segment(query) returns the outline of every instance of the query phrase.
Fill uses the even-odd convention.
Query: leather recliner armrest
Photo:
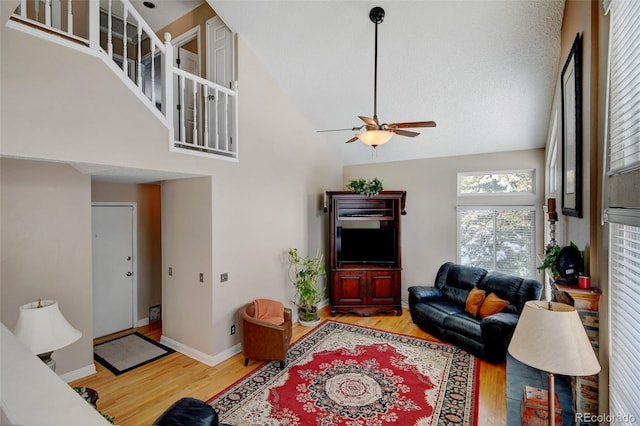
[[[409,302],[410,306],[414,306],[416,304],[424,301],[442,298],[443,296],[442,292],[438,288],[434,287],[426,286],[412,286],[408,288],[409,296]]]
[[[483,341],[490,344],[507,345],[508,344],[517,324],[519,317],[518,315],[513,313],[500,312],[486,317],[480,323]]]

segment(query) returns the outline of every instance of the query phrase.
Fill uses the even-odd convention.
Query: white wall
[[[212,227],[212,190],[211,177],[166,181],[162,184],[163,262],[163,336],[204,354],[214,355],[214,335],[212,317],[213,305],[212,300]],[[203,283],[198,277],[203,273]],[[173,274],[167,273],[170,267]]]
[[[529,169],[536,169],[536,196],[519,196],[516,205],[536,205],[538,213],[537,225],[539,230],[543,229],[542,206],[544,202],[544,151],[541,149],[487,154],[383,163],[344,167],[344,183],[356,178],[371,179],[375,177],[382,179],[385,190],[407,190],[406,209],[408,214],[402,217],[403,240],[402,244],[403,264],[402,297],[405,302],[408,298],[406,287],[418,284],[432,285],[439,266],[448,261],[457,261],[457,228],[456,205],[496,205],[505,204],[505,197],[457,197],[457,172]],[[537,252],[542,254],[544,243],[540,236],[537,241]],[[542,231],[536,233],[541,236]]]
[[[122,84],[99,60],[3,27],[1,67],[2,156],[85,163],[177,172],[203,176],[210,181],[210,219],[200,216],[199,221],[210,220],[209,237],[212,241],[207,289],[199,288],[162,313],[172,339],[210,356],[222,353],[238,343],[238,335],[229,335],[229,326],[237,322],[236,309],[257,297],[270,297],[291,305],[292,287],[286,278],[287,264],[284,255],[289,247],[298,247],[302,253],[313,253],[325,243],[325,217],[319,209],[323,190],[341,188],[342,167],[316,132],[275,82],[243,41],[239,40],[238,66],[240,90],[239,109],[240,163],[234,163],[168,152],[167,130]],[[90,290],[90,249],[86,263],[69,265],[68,274],[89,275],[84,284],[89,295],[88,304],[78,311],[79,321],[89,325],[92,320]],[[176,264],[187,263],[194,245],[185,240],[172,247],[165,242],[163,249],[177,256],[170,261]],[[172,208],[187,209],[201,206],[200,191],[186,192]],[[213,301],[203,318],[191,311],[202,295]],[[39,235],[30,236],[43,245],[44,256],[54,256],[56,247]],[[86,194],[86,222],[90,225],[90,188]],[[82,359],[91,359],[92,348],[88,345],[82,348]],[[191,314],[190,329],[176,316]],[[219,276],[223,272],[230,274],[228,283],[219,283]],[[89,177],[72,172],[90,186]],[[162,234],[174,232],[166,221]],[[162,267],[162,279],[167,280],[167,264]],[[55,193],[64,196],[66,189],[62,187]],[[75,360],[71,362],[75,368],[84,367]],[[84,335],[91,336],[90,326]],[[198,263],[197,269],[208,266]],[[172,181],[168,186],[181,185]],[[20,258],[28,253],[16,253]]]
[[[0,279],[1,303],[0,319],[12,331],[18,318],[19,306],[39,299],[58,299],[61,312],[71,324],[82,332],[82,338],[68,347],[54,352],[58,375],[93,365],[93,342],[91,242],[91,190],[89,177],[81,174],[68,165],[40,162],[6,159],[0,160],[1,186],[0,218],[1,240],[1,268]]]
[[[239,163],[216,163],[211,172],[213,179],[213,318],[214,352],[219,353],[238,343],[238,335],[230,336],[230,325],[237,324],[237,311],[239,307],[259,297],[267,297],[280,300],[291,307],[292,287],[287,278],[287,264],[285,254],[290,247],[298,247],[303,254],[315,254],[317,248],[324,249],[326,231],[325,224],[326,216],[321,211],[321,198],[323,190],[341,188],[342,168],[289,98],[285,96],[247,46],[240,39],[238,61],[241,101],[239,107],[242,120],[239,134],[241,150]],[[229,281],[220,283],[220,273],[229,273]]]

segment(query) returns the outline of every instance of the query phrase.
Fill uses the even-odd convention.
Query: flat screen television
[[[339,263],[360,263],[383,264],[391,264],[396,263],[397,255],[397,251],[395,233],[395,229],[391,228],[347,228],[339,227],[336,240],[337,250],[337,259]]]

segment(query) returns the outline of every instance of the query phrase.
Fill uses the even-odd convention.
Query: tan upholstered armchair
[[[254,301],[240,308],[239,313],[241,328],[241,337],[243,352],[245,359],[245,366],[248,365],[249,359],[258,360],[273,360],[280,361],[280,368],[284,369],[284,362],[286,358],[292,335],[292,311],[288,308],[284,307],[284,322],[280,324],[262,320],[256,318],[256,311]]]

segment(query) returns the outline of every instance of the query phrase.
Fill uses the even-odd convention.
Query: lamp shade
[[[381,130],[368,130],[357,133],[356,136],[359,140],[368,145],[375,147],[385,144],[387,142],[393,137],[394,133],[389,131]]]
[[[574,307],[562,303],[539,301],[529,301],[525,305],[511,340],[508,350],[511,355],[521,362],[537,369],[550,373],[572,376],[584,376],[597,374],[600,370],[600,366],[587,336],[583,325],[577,312]]]
[[[54,351],[63,348],[80,339],[82,333],[69,324],[62,314],[59,309],[58,302],[54,300],[45,300],[31,303],[20,306],[19,317],[14,332],[18,339],[28,347],[33,353],[37,355]]]

